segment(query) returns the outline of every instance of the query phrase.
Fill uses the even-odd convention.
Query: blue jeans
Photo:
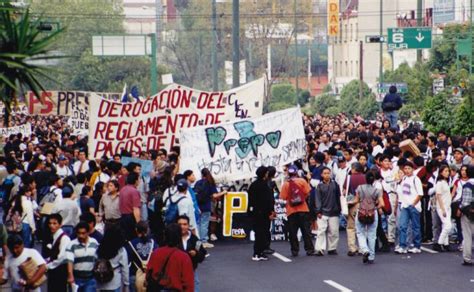
[[[77,279],[76,277],[75,282],[78,287],[79,285],[78,292],[94,292],[97,290],[96,287],[96,281],[94,278],[90,279]]]
[[[140,214],[141,220],[146,221],[148,220],[148,207],[147,203],[143,203],[143,202],[141,203]]]
[[[195,282],[194,292],[198,292],[200,291],[199,286],[200,281],[199,280],[197,270],[195,270],[194,273],[194,284]]]
[[[406,249],[408,245],[407,242],[408,226],[410,220],[412,224],[412,233],[414,246],[417,248],[421,248],[421,236],[420,217],[420,213],[414,206],[410,206],[400,210],[400,225],[399,229],[400,233],[399,238],[399,247]]]
[[[135,284],[136,282],[136,275],[134,275],[130,274],[129,277],[129,292],[135,292],[136,290]]]
[[[394,128],[398,128],[397,121],[398,123],[398,112],[396,111],[386,111],[388,112],[384,112],[384,116],[390,123],[390,127]]]
[[[356,232],[360,251],[363,253],[369,252],[369,260],[375,260],[375,246],[377,237],[377,233],[378,217],[375,213],[375,218],[373,223],[369,225],[361,224],[356,216]]]
[[[211,212],[202,212],[199,224],[199,235],[202,242],[207,242],[209,239],[208,233],[209,225],[210,220]]]
[[[28,248],[32,248],[33,247],[32,238],[32,231],[30,225],[26,223],[22,223],[22,227],[21,236],[23,240],[24,244],[24,246]]]

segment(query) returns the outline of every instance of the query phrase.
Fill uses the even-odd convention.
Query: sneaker
[[[405,254],[407,253],[407,249],[405,248],[398,247],[395,249],[395,253],[400,254]]]
[[[205,258],[209,257],[210,255],[210,253],[206,253]]]
[[[306,254],[308,256],[315,256],[316,255],[316,251],[314,250],[310,250],[312,251],[307,251]]]
[[[214,245],[210,243],[206,242],[202,244],[203,247],[207,249],[215,247],[214,246]]]
[[[447,245],[442,245],[441,248],[444,252],[450,252],[451,250],[451,248],[449,244]]]
[[[337,250],[330,250],[329,252],[328,250],[328,255],[338,255]]]
[[[263,253],[268,255],[268,254],[272,255],[271,254],[275,253],[275,250],[274,250],[270,248],[266,249],[265,249]]]
[[[408,253],[417,254],[421,253],[421,249],[414,247],[409,249],[408,248]]]
[[[440,245],[438,244],[433,244],[433,247],[432,248],[434,251],[441,252],[443,251]]]
[[[324,256],[324,253],[321,251],[316,251],[315,255],[318,256]]]
[[[363,258],[362,259],[363,263],[367,263],[369,259],[368,260],[369,254],[370,253],[366,252],[364,253],[363,254]]]
[[[358,253],[356,252],[349,251],[347,254],[348,256],[352,257],[356,255]]]
[[[464,266],[473,266],[473,264],[474,263],[470,262],[464,260],[462,264]]]
[[[216,235],[215,234],[211,234],[210,236],[210,240],[213,241],[217,241],[218,239]]]
[[[260,255],[254,255],[252,258],[253,261],[267,261],[268,259],[268,257],[266,255],[262,254]]]

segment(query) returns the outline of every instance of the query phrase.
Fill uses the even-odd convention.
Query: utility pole
[[[213,44],[211,48],[212,76],[212,87],[214,92],[218,91],[218,79],[217,58],[217,15],[216,0],[212,0],[212,36]]]
[[[239,69],[240,65],[239,34],[239,0],[233,0],[233,11],[232,18],[233,22],[232,29],[232,38],[233,50],[232,55],[233,69],[232,74],[233,78],[233,88],[239,87],[240,83],[240,76]]]
[[[383,82],[383,42],[380,42],[379,47],[380,51],[379,58],[380,65],[379,63],[379,83],[382,84]],[[380,30],[379,32],[380,36],[383,36],[383,1],[385,0],[380,0]]]
[[[308,62],[307,66],[308,80],[308,90],[311,94],[311,78],[312,74],[311,70],[312,58],[311,50],[312,48],[310,43],[308,40]]]
[[[470,71],[470,75],[474,73],[474,41],[473,18],[473,0],[471,0],[470,3],[470,31],[471,49],[471,58]]]
[[[151,95],[153,95],[157,94],[158,90],[157,81],[157,37],[155,33],[151,33],[153,34],[150,34],[151,44],[151,77]]]
[[[296,0],[294,0],[294,37],[295,47],[294,45],[295,51],[295,62],[294,66],[295,66],[294,70],[296,89],[296,103],[298,103],[298,86],[299,88],[298,81],[298,68],[297,64],[298,58],[298,51],[297,32],[297,14],[296,16],[297,8],[297,4]]]
[[[359,97],[362,101],[363,97],[363,41],[360,41],[359,44]]]
[[[420,27],[422,26],[423,19],[422,12],[423,5],[422,0],[417,0],[417,26]],[[418,49],[417,52],[417,62],[421,62],[422,60],[422,50]]]

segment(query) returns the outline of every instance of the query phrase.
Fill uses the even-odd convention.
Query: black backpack
[[[198,204],[199,205],[203,205],[207,203],[208,201],[208,199],[206,191],[206,186],[207,182],[203,181],[200,181],[195,185],[194,190]]]
[[[98,259],[95,263],[93,271],[94,277],[98,283],[103,284],[110,282],[113,278],[114,276],[114,269],[111,264],[109,260],[103,259]]]

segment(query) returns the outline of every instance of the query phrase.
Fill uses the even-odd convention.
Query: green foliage
[[[333,106],[331,107],[330,107],[325,110],[324,115],[330,116],[333,117],[337,115],[341,112],[337,106]]]
[[[380,110],[377,102],[374,96],[373,95],[369,95],[369,96],[363,98],[358,104],[357,109],[358,107],[357,113],[359,113],[363,118],[368,119],[375,119],[376,117],[376,113]]]
[[[6,113],[4,117],[5,125],[8,126],[11,105],[17,101],[17,96],[24,90],[31,90],[39,96],[41,90],[45,90],[43,84],[39,78],[52,79],[50,76],[51,71],[39,62],[59,58],[56,56],[48,56],[52,47],[56,41],[57,37],[62,33],[62,30],[57,30],[49,34],[43,33],[38,29],[40,22],[45,21],[40,17],[32,18],[29,9],[22,11],[21,15],[15,14],[10,4],[4,2],[0,2],[0,100],[6,105]]]
[[[271,101],[272,103],[283,102],[291,104],[296,104],[295,99],[295,89],[293,85],[291,84],[277,84],[272,86],[271,91]]]
[[[294,104],[290,104],[285,102],[275,102],[273,103],[269,103],[267,106],[267,112],[272,112],[281,110],[293,107],[295,106]]]
[[[458,106],[456,108],[454,116],[454,126],[453,133],[461,135],[469,135],[474,133],[474,106],[473,102],[474,96],[464,98],[462,103]]]
[[[337,101],[335,97],[335,96],[330,93],[326,93],[319,96],[315,97],[313,103],[312,101],[312,106],[315,110],[315,112],[322,114],[324,114],[327,109],[331,107],[336,107],[338,102]]]
[[[359,112],[360,108],[359,105],[362,101],[359,96],[359,80],[353,80],[343,87],[338,105],[340,112],[345,112],[346,114],[353,115]],[[371,95],[370,90],[367,84],[363,82],[363,99]]]
[[[429,130],[436,132],[443,130],[451,133],[454,127],[455,122],[453,118],[453,113],[455,110],[455,106],[449,102],[451,95],[449,91],[446,90],[434,96],[427,99],[422,113],[422,117],[423,121]]]
[[[322,90],[323,93],[327,93],[332,92],[332,86],[329,84],[328,84],[324,86]]]

